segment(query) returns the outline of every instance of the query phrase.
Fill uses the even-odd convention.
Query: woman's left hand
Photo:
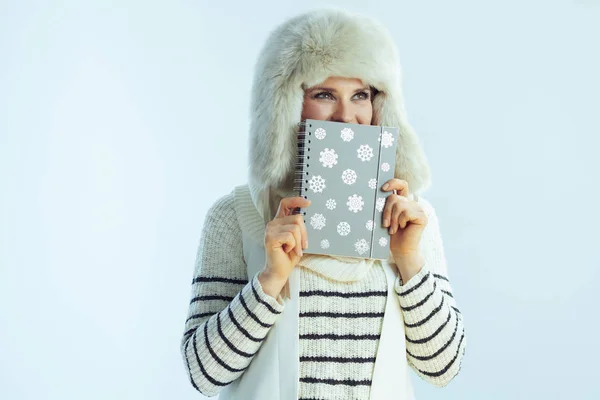
[[[422,265],[405,265],[410,263],[423,264],[419,252],[419,245],[424,229],[428,223],[428,219],[423,209],[419,203],[409,199],[409,190],[407,181],[394,178],[387,181],[383,188],[384,191],[396,191],[386,198],[386,203],[383,212],[383,217],[382,226],[389,228],[391,253],[398,267],[407,269],[404,275],[414,275],[416,269],[420,270]],[[409,278],[403,280],[406,282]]]

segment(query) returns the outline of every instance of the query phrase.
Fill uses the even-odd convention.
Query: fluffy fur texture
[[[418,194],[430,186],[430,172],[427,160],[416,135],[406,118],[401,81],[401,68],[396,46],[387,29],[371,18],[336,9],[329,8],[303,14],[286,21],[271,33],[260,54],[256,65],[251,100],[251,125],[249,154],[250,166],[249,182],[255,203],[260,203],[259,197],[273,189],[291,189],[293,185],[293,176],[297,153],[296,136],[303,106],[304,88],[321,83],[331,76],[357,78],[381,91],[374,97],[373,108],[374,124],[399,127],[399,133],[395,177],[406,180],[411,191]]]

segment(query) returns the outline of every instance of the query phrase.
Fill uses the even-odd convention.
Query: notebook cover
[[[299,211],[303,214],[308,236],[308,248],[303,251],[308,254],[322,254],[353,257],[387,259],[390,253],[388,229],[381,227],[383,206],[386,198],[391,192],[386,192],[381,189],[386,180],[393,178],[398,130],[396,128],[315,120],[308,119],[304,122],[300,137],[299,171],[298,175],[300,195],[311,200],[311,206]]]

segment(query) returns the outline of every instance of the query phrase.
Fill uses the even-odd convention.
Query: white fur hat
[[[430,172],[427,160],[416,135],[407,120],[402,91],[401,67],[396,46],[387,29],[372,18],[337,9],[328,8],[309,12],[290,19],[272,31],[260,54],[256,65],[252,91],[249,160],[249,184],[254,202],[267,221],[272,217],[269,207],[270,191],[289,191],[292,187],[294,169],[297,156],[297,144],[296,137],[303,107],[304,88],[321,83],[331,76],[357,78],[380,91],[373,100],[373,123],[377,125],[393,126],[399,128],[395,177],[406,180],[412,193],[419,194],[430,186]]]

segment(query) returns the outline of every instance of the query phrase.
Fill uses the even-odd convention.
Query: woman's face
[[[352,78],[330,77],[322,83],[305,90],[302,114],[301,119],[310,119],[371,125],[372,120],[372,98],[371,88],[363,84],[360,79]]]

